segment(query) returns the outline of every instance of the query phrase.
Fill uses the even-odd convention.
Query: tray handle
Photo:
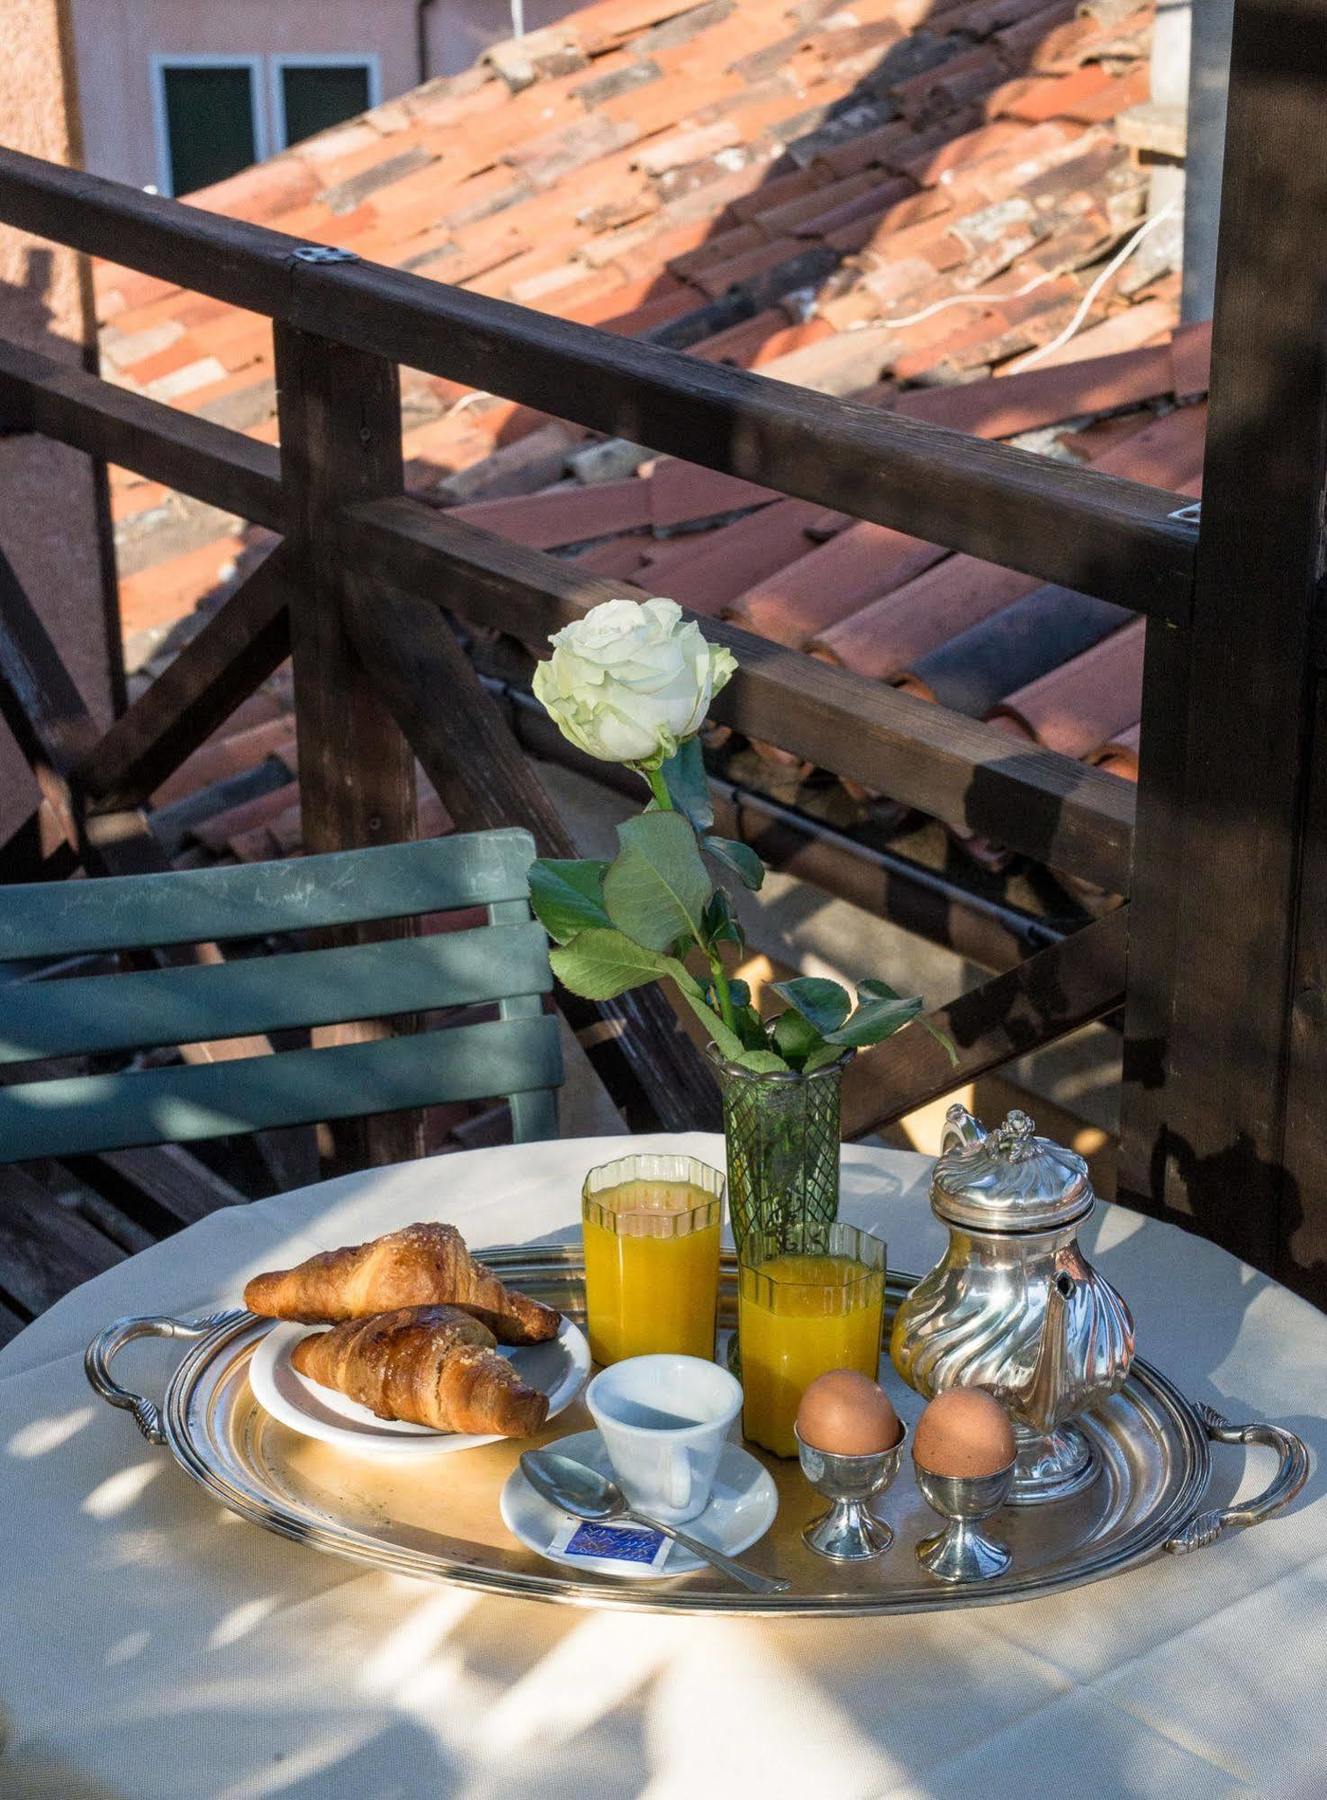
[[[1310,1464],[1307,1447],[1299,1437],[1282,1427],[1259,1422],[1236,1426],[1204,1403],[1196,1407],[1211,1441],[1227,1444],[1261,1444],[1278,1452],[1278,1470],[1264,1492],[1227,1508],[1213,1509],[1195,1514],[1163,1547],[1172,1554],[1184,1554],[1210,1544],[1228,1530],[1241,1529],[1261,1522],[1294,1498],[1307,1480]]]
[[[96,1392],[110,1405],[130,1412],[144,1438],[153,1445],[162,1446],[167,1442],[159,1406],[146,1396],[132,1392],[115,1381],[110,1372],[110,1364],[121,1349],[139,1338],[164,1338],[190,1341],[202,1338],[218,1326],[241,1315],[230,1310],[190,1321],[164,1316],[128,1317],[115,1321],[95,1337],[85,1351],[84,1366],[88,1381]]]

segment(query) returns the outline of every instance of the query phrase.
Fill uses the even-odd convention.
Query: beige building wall
[[[384,99],[420,84],[416,0],[234,0],[218,5],[203,0],[71,0],[82,104],[86,166],[94,172],[141,186],[159,183],[151,69],[153,56],[231,55],[269,59],[279,55],[377,56]],[[272,118],[267,65],[260,71],[263,116]],[[281,147],[269,139],[259,152],[271,156]]]
[[[215,55],[262,58],[260,111],[271,128],[261,154],[277,153],[270,59],[281,55],[376,56],[383,100],[397,96],[435,75],[455,73],[471,64],[487,45],[512,35],[511,0],[405,0],[226,0],[219,5],[200,0],[70,0],[81,97],[86,166],[92,171],[142,187],[162,181],[154,124],[153,57]],[[572,10],[570,0],[525,0],[525,29],[534,30]],[[18,1],[0,0],[0,15]]]
[[[89,459],[36,436],[0,437],[0,545],[54,635],[89,707],[103,722],[110,716],[111,688],[107,636],[107,566],[103,561],[99,486]],[[0,58],[0,142],[65,164],[79,160],[75,100],[62,28],[63,0],[0,0],[4,54]],[[85,267],[77,256],[0,225],[0,337],[35,347],[52,356],[89,365],[94,353],[89,289]],[[31,809],[34,790],[14,745],[0,726],[0,838],[6,837]]]

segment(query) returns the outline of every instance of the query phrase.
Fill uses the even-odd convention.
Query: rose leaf
[[[697,831],[705,831],[714,821],[708,781],[699,738],[693,737],[684,741],[673,756],[662,763],[661,773],[673,804],[691,823]]]
[[[772,984],[774,990],[826,1039],[843,1024],[851,1010],[851,996],[839,983],[827,979],[814,977],[799,977]]]
[[[579,932],[588,928],[609,926],[611,922],[604,907],[602,891],[604,875],[609,865],[604,861],[584,859],[537,859],[531,866],[529,874],[530,899],[533,910],[556,944],[566,944]]]
[[[765,869],[757,853],[744,843],[712,835],[702,837],[702,848],[724,867],[737,876],[748,889],[756,891],[763,885]]]
[[[550,951],[550,961],[555,975],[569,990],[586,998],[598,1000],[608,999],[674,972],[678,966],[673,959],[632,941],[615,929],[590,928],[577,934],[569,943]]]
[[[692,827],[680,812],[643,813],[618,827],[621,849],[604,876],[603,900],[612,924],[631,939],[655,951],[670,948],[682,935],[701,941],[704,912],[713,887],[702,861]]]
[[[921,997],[883,999],[859,995],[860,1003],[850,1019],[839,1028],[824,1034],[828,1043],[860,1048],[881,1042],[908,1024],[921,1013],[924,1003]]]

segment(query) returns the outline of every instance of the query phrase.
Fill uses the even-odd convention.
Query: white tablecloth
[[[371,1572],[287,1542],[229,1516],[87,1388],[80,1361],[86,1341],[115,1316],[153,1311],[185,1315],[235,1303],[249,1274],[428,1215],[453,1218],[473,1247],[573,1235],[583,1170],[619,1151],[602,1138],[473,1153],[362,1174],[214,1216],[72,1293],[0,1353],[0,1524],[4,1581],[0,1633],[0,1795],[53,1800],[415,1799],[695,1800],[703,1795],[960,1797],[1314,1795],[1326,1793],[1323,1695],[1327,1690],[1327,1505],[1322,1477],[1327,1318],[1210,1245],[1117,1208],[1100,1207],[1087,1247],[1133,1304],[1142,1352],[1188,1391],[1235,1418],[1286,1421],[1312,1443],[1316,1469],[1299,1501],[1278,1518],[1185,1558],[1161,1558],[1118,1579],[1043,1600],[956,1613],[859,1620],[724,1621],[586,1612],[498,1599]],[[895,1267],[928,1268],[943,1238],[925,1203],[926,1158],[849,1147],[845,1152],[844,1216],[885,1231]],[[1272,1469],[1269,1452],[1215,1448],[1217,1491],[1261,1489]],[[158,1384],[179,1349],[154,1343],[124,1353],[124,1378]],[[720,1140],[698,1135],[670,1141],[721,1165]]]

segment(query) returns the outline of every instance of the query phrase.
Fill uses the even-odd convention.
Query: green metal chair
[[[216,1062],[59,1077],[0,1087],[0,1163],[191,1140],[478,1098],[508,1097],[517,1141],[557,1136],[556,1090],[563,1077],[556,1021],[540,1004],[552,984],[545,933],[529,912],[526,877],[536,849],[528,832],[510,829],[272,863],[0,888],[0,961],[281,935],[484,905],[488,925],[430,936],[136,972],[15,982],[0,987],[0,1063],[112,1053],[497,1002],[499,1017],[401,1036]]]

